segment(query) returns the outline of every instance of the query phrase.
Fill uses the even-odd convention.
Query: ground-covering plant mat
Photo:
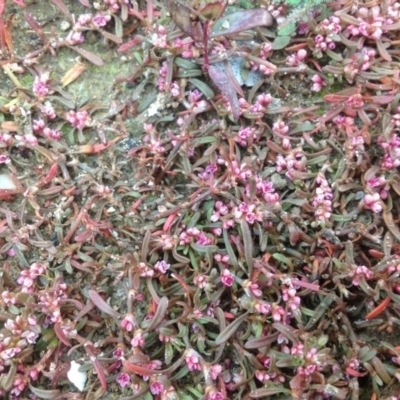
[[[0,294],[0,397],[6,399],[202,399],[209,400],[236,399],[400,399],[400,228],[400,126],[399,85],[400,3],[393,1],[309,1],[103,0],[4,0],[0,2]]]

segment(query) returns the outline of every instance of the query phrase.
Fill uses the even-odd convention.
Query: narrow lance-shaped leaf
[[[253,271],[253,241],[250,229],[248,224],[245,220],[241,220],[241,228],[243,236],[244,248],[245,253],[245,257],[248,268],[248,276],[251,276]]]
[[[295,333],[293,328],[287,325],[282,324],[282,323],[277,322],[271,325],[288,339],[292,341],[293,343],[297,343],[299,340],[298,336]]]
[[[245,319],[249,313],[250,312],[246,312],[246,313],[240,316],[221,332],[220,333],[215,340],[215,345],[219,345],[224,343],[229,340],[232,335],[236,332],[240,325]]]
[[[48,390],[40,389],[36,388],[31,385],[29,385],[30,389],[35,395],[41,399],[50,399],[52,400],[58,397],[61,393],[58,389],[52,390]]]
[[[169,375],[174,371],[181,366],[182,363],[184,359],[183,355],[172,365],[168,368],[163,370],[156,370],[140,366],[132,363],[128,361],[123,361],[123,367],[127,370],[133,373],[141,375],[146,375],[150,376],[155,375]]]
[[[48,40],[41,26],[34,17],[33,17],[28,13],[24,13],[24,17],[27,22],[40,38],[45,44],[46,42],[47,44]]]
[[[224,244],[228,254],[230,263],[233,267],[237,267],[238,265],[238,261],[233,249],[229,240],[228,232],[225,228],[223,231],[223,234]]]
[[[56,322],[54,326],[54,330],[59,340],[67,346],[70,347],[72,346],[65,334],[61,327],[59,322]]]
[[[278,394],[286,394],[290,395],[291,393],[292,392],[288,389],[282,388],[260,388],[262,389],[257,389],[251,392],[249,395],[250,398],[261,399],[270,396]]]
[[[169,301],[167,297],[163,296],[160,300],[155,314],[150,324],[147,328],[146,331],[152,331],[158,327],[161,323],[167,311],[169,303]]]
[[[71,49],[75,51],[88,60],[97,66],[103,66],[104,64],[103,60],[98,56],[82,48],[81,48],[74,46],[67,46]]]
[[[305,331],[310,329],[323,317],[326,311],[333,301],[334,300],[330,297],[325,297],[325,299],[319,304],[315,310],[313,317],[310,319],[305,327]]]
[[[72,22],[74,23],[74,19],[63,2],[62,0],[51,0],[52,3]]]
[[[17,370],[17,364],[11,361],[11,364],[7,373],[8,374],[2,374],[1,378],[0,379],[0,387],[8,392],[13,386]]]
[[[92,349],[88,346],[87,345],[86,350],[92,361],[103,389],[105,392],[107,389],[107,380],[105,375],[104,368],[100,362],[95,356],[94,351],[93,353]]]
[[[385,223],[390,232],[395,236],[397,240],[400,240],[400,231],[397,226],[394,222],[392,213],[390,211],[384,210],[382,215]]]
[[[106,303],[100,295],[94,290],[89,290],[89,297],[92,302],[102,311],[107,314],[115,318],[120,318],[120,314],[113,309],[110,305]]]

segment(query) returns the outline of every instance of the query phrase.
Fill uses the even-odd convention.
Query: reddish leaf
[[[33,17],[28,13],[24,13],[24,17],[27,22],[40,38],[45,44],[46,42],[47,44],[48,40],[41,26],[34,17]]]
[[[59,322],[56,322],[54,326],[54,330],[56,334],[60,341],[66,345],[66,346],[70,347],[72,346],[65,334],[61,327]]]
[[[51,1],[63,14],[67,16],[67,18],[74,22],[74,19],[71,14],[68,10],[68,9],[65,5],[62,0],[51,0]]]
[[[88,292],[90,300],[102,311],[107,314],[117,319],[120,317],[120,314],[113,309],[110,305],[106,303],[100,295],[94,290],[89,290]]]
[[[122,44],[118,49],[118,52],[124,52],[128,50],[133,47],[134,47],[142,42],[142,39],[139,37],[135,37],[135,38],[127,42]]]
[[[381,95],[379,96],[372,96],[371,99],[372,100],[374,104],[385,105],[383,104],[388,104],[392,102],[395,96],[393,95]]]
[[[251,10],[246,10],[226,15],[226,16],[218,20],[214,25],[211,32],[210,36],[211,38],[224,35],[229,35],[239,33],[256,27],[263,26],[271,26],[273,23],[273,19],[271,14],[267,10],[263,9],[255,9]]]
[[[190,36],[197,41],[203,41],[203,30],[201,26],[200,22],[194,20],[194,18],[197,13],[193,10],[184,4],[176,0],[168,0],[167,5],[172,18],[176,25],[184,32]]]
[[[238,99],[235,91],[232,86],[230,81],[225,71],[219,69],[212,65],[210,65],[208,70],[210,78],[213,82],[227,98],[231,107],[233,118],[236,122],[239,118],[240,114],[240,109]]]
[[[98,56],[82,48],[81,48],[74,46],[67,46],[70,48],[80,54],[80,55],[88,60],[97,66],[103,66],[104,64],[103,60]]]

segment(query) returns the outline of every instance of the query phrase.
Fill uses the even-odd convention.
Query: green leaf
[[[295,32],[297,27],[296,23],[291,23],[284,26],[281,27],[283,28],[278,27],[278,32],[279,36],[289,36]]]
[[[277,50],[283,49],[284,48],[290,43],[291,37],[287,35],[284,35],[276,37],[272,44],[272,49]]]
[[[193,78],[194,79],[189,79],[190,84],[191,83],[205,95],[206,99],[210,100],[211,99],[215,96],[214,92],[209,86],[199,79]]]

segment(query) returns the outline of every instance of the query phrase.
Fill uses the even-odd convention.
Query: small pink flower
[[[111,16],[109,15],[100,15],[100,14],[93,17],[92,22],[98,27],[103,27],[111,20]]]
[[[40,133],[42,132],[46,125],[45,122],[41,119],[37,119],[39,120],[33,120],[33,129],[34,133]]]
[[[196,275],[193,280],[194,284],[198,286],[200,289],[204,289],[206,287],[207,283],[207,276],[202,274],[198,275]]]
[[[234,276],[227,268],[225,268],[222,273],[220,279],[221,277],[221,282],[226,286],[231,287],[235,281]]]
[[[87,13],[88,14],[83,14],[79,15],[78,19],[76,23],[81,26],[85,26],[89,25],[92,19],[92,15]]]
[[[61,139],[61,131],[55,129],[51,129],[47,127],[46,126],[43,130],[42,134],[49,139],[55,140],[58,141]]]
[[[318,92],[322,90],[322,87],[326,85],[326,84],[322,78],[318,75],[316,74],[314,75],[313,75],[311,79],[313,83],[311,90],[312,91]]]
[[[50,90],[49,87],[50,81],[48,72],[46,72],[39,76],[36,76],[33,85],[33,90],[34,94],[38,97],[44,97],[48,94]]]
[[[75,31],[71,30],[66,39],[66,42],[71,45],[75,45],[81,43],[82,43],[86,40],[85,39],[83,35],[82,32]]]
[[[87,111],[80,111],[76,112],[72,110],[68,112],[66,116],[66,120],[71,123],[72,126],[80,130],[82,130],[87,124],[89,120],[89,115]]]
[[[137,326],[137,323],[135,317],[134,318],[133,314],[126,314],[126,315],[122,321],[121,322],[121,327],[127,331],[130,332]]]
[[[172,96],[175,97],[179,97],[180,95],[180,87],[178,82],[175,81],[171,83],[170,90]]]
[[[124,356],[124,350],[122,348],[118,348],[112,352],[113,356],[113,357],[120,358]]]
[[[4,154],[0,154],[0,164],[6,164],[10,162],[10,157]]]
[[[375,213],[379,213],[381,212],[383,208],[379,193],[373,193],[372,195],[367,193],[364,197],[363,202],[364,208],[368,209],[374,212]]]
[[[208,394],[207,400],[225,400],[226,398],[221,392],[215,391],[213,392]]]
[[[350,274],[350,276],[353,276],[352,284],[356,286],[360,286],[360,281],[362,277],[368,280],[373,279],[374,275],[373,271],[369,270],[366,266],[362,265],[363,266],[353,266],[353,270]]]
[[[217,364],[216,364],[212,366],[211,365],[210,371],[210,375],[211,379],[216,380],[221,372],[222,370],[222,369],[221,365]]]
[[[185,360],[190,371],[200,370],[202,369],[199,361],[199,357],[193,354],[186,356]]]
[[[165,274],[168,269],[170,268],[170,264],[169,264],[164,260],[160,260],[162,261],[158,261],[154,266],[154,269],[158,271],[163,274]]]
[[[144,335],[142,330],[136,330],[133,337],[131,341],[131,345],[134,347],[143,347],[145,344],[145,340]]]
[[[271,310],[271,307],[269,303],[263,302],[258,302],[255,304],[255,308],[257,312],[262,314],[266,315],[270,314]]]
[[[120,373],[116,379],[116,380],[122,389],[123,388],[130,384],[131,380],[129,375],[126,373]]]
[[[46,101],[44,105],[44,106],[41,111],[47,118],[51,120],[56,118],[56,114],[54,108],[51,104],[50,102]]]
[[[158,395],[162,393],[165,389],[164,385],[160,382],[159,381],[155,381],[150,384],[150,390],[153,395]]]
[[[22,145],[27,145],[33,147],[35,147],[38,143],[38,139],[32,134],[28,133],[28,134],[22,136],[20,135],[15,135],[15,138],[20,141]]]
[[[293,54],[287,57],[286,62],[288,66],[299,66],[307,56],[307,51],[304,49],[299,49],[296,54]]]

